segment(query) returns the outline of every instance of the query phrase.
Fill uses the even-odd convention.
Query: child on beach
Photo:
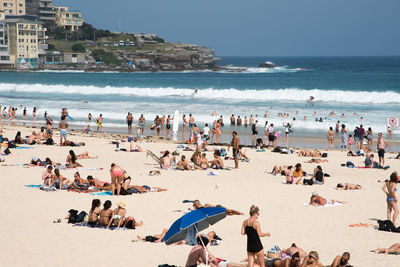
[[[352,146],[354,142],[352,135],[349,135],[348,142],[349,150],[352,150]]]

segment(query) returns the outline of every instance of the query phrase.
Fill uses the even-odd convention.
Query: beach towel
[[[333,204],[327,204],[323,206],[315,206],[318,207],[331,207],[343,205],[344,204],[336,202]],[[304,206],[309,207],[314,207],[308,203],[304,203]]]
[[[92,188],[92,190],[88,189],[81,189],[71,188],[66,190],[69,192],[82,193],[88,193],[101,192],[101,190],[97,189],[93,190]]]
[[[362,223],[358,223],[356,224],[350,224],[349,227],[369,227],[373,225],[373,224]]]
[[[219,176],[219,174],[218,173],[214,171],[211,171],[206,175],[211,176]]]
[[[40,188],[41,185],[25,185],[25,187],[34,188]]]
[[[105,192],[100,192],[90,193],[90,195],[101,195],[99,196],[106,195],[112,195],[112,191],[103,191]]]
[[[71,226],[83,227],[96,228],[102,229],[115,230],[130,230],[124,227],[120,227],[120,228],[113,226],[108,227],[108,228],[103,226],[97,225],[91,225],[86,222],[79,222],[81,223],[76,223]]]
[[[33,149],[33,147],[17,147],[14,149]]]

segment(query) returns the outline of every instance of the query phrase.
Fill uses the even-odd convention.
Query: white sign
[[[390,117],[388,118],[387,119],[387,127],[390,127],[390,129],[395,130],[399,129],[400,128],[399,125],[399,118],[397,117]]]

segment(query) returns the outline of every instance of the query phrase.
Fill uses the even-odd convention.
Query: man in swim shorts
[[[379,133],[378,136],[377,148],[378,152],[379,160],[379,165],[382,169],[385,165],[384,157],[385,151],[385,150],[388,146],[388,142],[382,137],[382,133]]]
[[[66,141],[67,141],[67,134],[68,124],[66,120],[66,115],[62,115],[61,117],[61,121],[59,122],[60,136],[60,146],[64,146]]]
[[[239,160],[238,162],[239,146],[240,140],[238,136],[236,131],[233,131],[232,134],[232,140],[229,146],[228,147],[228,152],[230,148],[232,145],[233,151],[233,156],[235,163],[235,169],[239,169]]]

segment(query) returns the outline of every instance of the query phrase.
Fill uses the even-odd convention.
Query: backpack
[[[379,224],[378,230],[392,232],[400,232],[400,227],[396,228],[392,221],[388,220],[383,220],[385,221],[379,220],[378,221],[378,226]]]
[[[306,185],[313,185],[314,183],[312,179],[303,179],[303,184]]]
[[[76,221],[77,216],[78,212],[77,210],[71,209],[67,212],[69,213],[68,218],[68,223],[75,223]]]
[[[220,152],[220,156],[226,156],[227,154],[226,149],[222,148]]]
[[[44,144],[49,145],[53,145],[54,143],[53,139],[52,138],[48,138]]]

